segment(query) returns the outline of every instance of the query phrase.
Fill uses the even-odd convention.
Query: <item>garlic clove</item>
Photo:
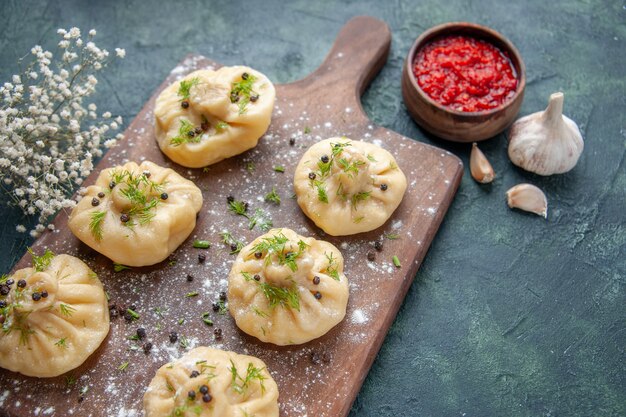
[[[511,188],[506,192],[507,198],[507,202],[510,208],[515,208],[529,212],[531,212],[541,216],[547,219],[547,200],[545,195],[542,190],[535,186],[527,183],[522,183]]]
[[[560,91],[551,95],[546,111],[537,112],[519,119],[510,128],[508,152],[509,157],[514,164],[528,171],[541,175],[549,175],[568,172],[575,166],[584,148],[583,138],[576,123],[562,114],[564,95]]]
[[[484,184],[492,182],[495,177],[495,173],[491,165],[484,154],[478,147],[476,143],[473,143],[471,152],[470,157],[470,172],[473,178],[478,182]]]

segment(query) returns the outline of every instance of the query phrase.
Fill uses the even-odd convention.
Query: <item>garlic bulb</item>
[[[510,208],[515,208],[534,213],[547,219],[547,200],[545,195],[541,189],[531,184],[523,183],[510,188],[506,193],[507,197],[507,202]]]
[[[491,165],[486,157],[478,147],[476,143],[473,143],[471,152],[470,157],[470,172],[472,176],[477,182],[485,184],[492,182],[495,177],[495,173]]]
[[[575,166],[583,150],[584,145],[582,136],[576,123],[562,114],[564,95],[560,91],[551,95],[548,106],[545,111],[534,113],[519,119],[510,128],[508,152],[511,161],[516,165],[528,171],[544,176],[567,172]]]

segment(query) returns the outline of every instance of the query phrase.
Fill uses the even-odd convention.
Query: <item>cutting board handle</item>
[[[391,33],[386,23],[378,19],[367,16],[358,16],[349,20],[341,29],[330,51],[323,62],[315,71],[305,78],[296,82],[300,88],[327,91],[333,91],[339,94],[346,94],[340,100],[348,106],[353,105],[360,109],[360,97],[372,80],[384,65],[389,53],[391,42]]]

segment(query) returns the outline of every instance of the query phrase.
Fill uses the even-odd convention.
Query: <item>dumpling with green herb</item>
[[[176,360],[162,366],[150,383],[143,397],[143,402],[145,417],[191,416],[204,417],[279,417],[278,398],[279,394],[277,385],[270,374],[264,362],[254,357],[207,347],[197,347]]]
[[[394,157],[389,152],[377,145],[361,141],[354,141],[344,137],[335,137],[317,142],[305,152],[296,168],[294,176],[294,187],[298,204],[306,215],[319,227],[327,233],[334,236],[350,235],[373,230],[383,225],[391,216],[401,202],[407,187],[406,177],[398,166]]]
[[[0,367],[34,377],[54,377],[67,372],[79,366],[98,348],[109,332],[109,313],[107,300],[103,287],[96,274],[80,259],[64,254],[56,256],[47,250],[42,256],[33,255],[33,266],[18,270],[13,275],[0,277]]]
[[[155,104],[156,140],[163,153],[176,163],[186,167],[197,168],[207,166],[246,151],[256,146],[260,137],[267,131],[271,120],[275,97],[275,89],[271,81],[263,74],[251,68],[243,66],[222,67],[217,70],[198,70],[167,87],[158,97]]]
[[[203,200],[201,191],[194,183],[186,179],[171,169],[162,167],[149,161],[144,161],[139,165],[133,162],[102,170],[94,185],[87,187],[83,197],[72,211],[69,218],[69,227],[75,236],[93,249],[106,256],[116,263],[129,266],[141,266],[152,265],[164,260],[188,237],[195,227],[197,214],[201,208]]]
[[[349,293],[348,281],[343,271],[343,257],[337,248],[328,242],[298,235],[290,229],[273,229],[242,248],[229,274],[228,299],[229,311],[242,331],[263,341],[279,345],[301,344],[322,336],[343,320],[345,316]]]

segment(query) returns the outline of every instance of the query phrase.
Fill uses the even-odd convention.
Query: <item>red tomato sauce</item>
[[[421,89],[431,98],[445,107],[464,112],[478,112],[485,111],[498,107],[512,98],[518,86],[517,74],[507,55],[490,43],[475,38],[463,36],[450,36],[437,39],[427,44],[419,50],[413,64],[413,72]]]

